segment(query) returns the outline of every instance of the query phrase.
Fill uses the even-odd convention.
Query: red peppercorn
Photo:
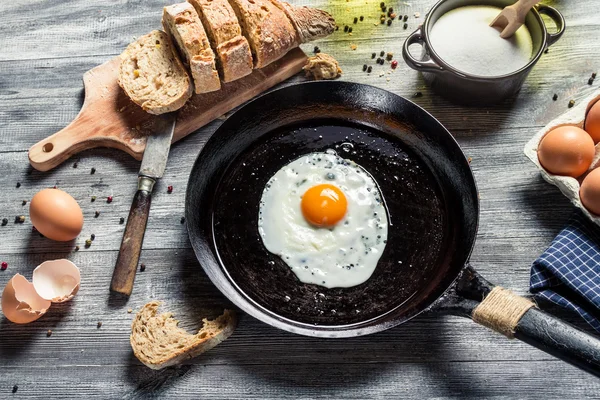
[[[108,196],[107,199],[107,203],[111,203],[113,201],[113,197],[112,196]]]
[[[393,60],[391,63],[391,67],[392,69],[396,69],[398,65],[398,61],[397,60]]]
[[[173,189],[173,186],[168,186],[167,191],[168,193],[172,193]]]
[[[8,263],[4,261],[2,263],[1,261],[0,268],[2,270],[6,270],[8,266]]]

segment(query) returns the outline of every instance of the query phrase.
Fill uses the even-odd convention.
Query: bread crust
[[[175,111],[182,107],[192,95],[192,87],[190,78],[184,66],[180,60],[168,35],[162,31],[155,30],[131,43],[120,56],[121,60],[119,71],[118,83],[133,102],[137,104],[150,114],[160,114]]]
[[[253,62],[249,44],[246,39],[242,35],[241,27],[233,10],[227,0],[187,0],[193,6],[197,12],[208,36],[210,43],[216,54],[217,67],[223,82],[228,82],[236,80],[248,75],[252,72]]]
[[[222,315],[213,320],[203,319],[203,327],[193,336],[177,326],[179,322],[173,318],[171,313],[156,314],[161,303],[156,300],[145,304],[133,320],[130,341],[134,354],[143,364],[152,369],[156,370],[175,365],[206,352],[228,338],[233,332],[237,324],[237,316],[233,310],[225,310]]]
[[[165,7],[163,10],[162,25],[177,46],[184,62],[189,68],[192,76],[195,88],[195,93],[200,94],[219,90],[221,86],[219,77],[216,67],[214,54],[212,50],[206,33],[195,9],[190,3],[184,2]]]
[[[277,0],[269,0],[275,5],[283,11],[292,23],[299,37],[301,43],[309,42],[321,38],[325,37],[334,32],[335,28],[335,20],[330,14],[325,11],[305,6],[293,6],[286,2]]]
[[[250,44],[254,61],[254,68],[261,68],[281,58],[290,50],[298,46],[300,42],[298,35],[290,20],[282,10],[268,0],[228,0],[233,8],[242,27],[242,32]]]

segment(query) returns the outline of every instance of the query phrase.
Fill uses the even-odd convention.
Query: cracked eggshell
[[[33,322],[45,314],[52,302],[41,297],[36,291],[32,283],[27,280],[24,276],[17,274],[10,279],[3,290],[1,302],[2,311],[7,319],[15,323],[22,324]]]
[[[68,260],[64,259],[45,261],[37,267],[33,272],[32,282],[35,289],[40,296],[45,299],[57,303],[68,301],[76,294],[79,289],[80,281],[80,270],[75,264]]]

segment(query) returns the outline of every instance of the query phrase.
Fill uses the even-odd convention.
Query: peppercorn
[[[173,189],[173,186],[169,185],[171,186],[168,186],[167,191],[168,193],[172,193]]]
[[[409,16],[407,15],[409,14],[405,15],[404,14],[403,21],[406,22],[407,21]]]
[[[52,330],[48,330],[46,334],[47,337],[50,337],[52,334],[53,333]]]
[[[549,52],[549,48],[546,48],[544,52],[546,54],[550,53]]]
[[[574,100],[570,100],[568,104],[568,108],[572,108],[574,106],[575,102]]]
[[[385,6],[380,9],[384,12],[386,12],[387,8],[387,6],[386,8]]]
[[[12,392],[13,394],[17,392],[19,387],[17,387],[19,386],[15,384],[12,389]]]
[[[372,72],[372,68],[370,65],[367,69],[367,73],[371,73]]]
[[[403,29],[407,29],[408,25],[409,24],[405,23],[403,25]]]
[[[393,13],[393,7],[390,7],[389,9],[389,13]]]
[[[346,25],[344,27],[344,32],[348,32],[349,27]]]
[[[97,217],[101,214],[100,213],[99,211],[95,211],[95,218],[99,218]]]
[[[96,170],[96,169],[92,167],[90,172],[91,174],[95,174]]]
[[[339,26],[337,24],[335,27],[335,31],[338,31],[339,30]]]
[[[372,53],[371,58],[374,59],[375,59],[376,55],[376,53]]]
[[[381,8],[385,7],[385,3],[383,2],[381,2],[380,5]]]
[[[558,99],[558,95],[555,93],[552,98],[553,101],[556,101]]]
[[[90,237],[92,241],[95,240],[95,234],[91,234],[91,237]]]
[[[386,55],[386,59],[387,61],[391,61],[393,58],[393,53],[389,52]]]
[[[21,187],[21,183],[19,182],[16,183],[16,188],[20,188]]]
[[[387,20],[387,25],[390,26],[391,26],[392,22],[392,20],[390,19]]]
[[[123,224],[125,220],[124,217],[120,217],[119,223],[122,224]]]
[[[181,217],[180,222],[181,224],[185,223],[185,217]]]
[[[8,263],[4,261],[0,263],[0,270],[4,271],[5,270],[7,269],[8,265]]]
[[[391,63],[391,67],[392,69],[396,69],[398,64],[398,61],[397,60],[393,60]]]
[[[91,198],[91,202],[95,202],[96,198],[96,196],[92,196]]]
[[[54,184],[53,189],[57,189],[57,185],[55,185]]]
[[[23,199],[22,204],[24,207],[27,203],[27,201],[25,200],[24,201]]]
[[[79,251],[80,249],[80,248],[77,244],[75,247],[75,251]]]
[[[364,16],[361,15],[359,18],[360,21],[362,22],[364,20]]]
[[[73,165],[73,168],[77,168],[78,164],[76,161]]]
[[[422,95],[422,93],[421,92],[417,92],[415,93],[414,93],[413,97],[421,97]]]
[[[15,220],[15,222],[20,223],[24,223],[25,221],[25,216],[21,215],[22,216],[17,216]]]
[[[353,28],[351,27],[349,27],[348,32],[348,33],[352,33]]]
[[[385,17],[382,17],[380,20],[380,24],[385,24]]]
[[[591,74],[591,78],[594,79],[595,79],[597,74],[595,72]]]
[[[358,21],[358,18],[356,17],[354,17],[353,22],[355,25]]]
[[[6,226],[8,224],[8,220],[7,218],[3,218],[2,221],[2,226]]]
[[[594,79],[590,77],[588,80],[588,84],[591,85],[593,84],[594,80]]]
[[[107,199],[107,203],[111,203],[113,201],[113,197],[112,196],[108,196]]]
[[[383,57],[385,54],[384,50],[383,52],[382,50],[379,55],[381,56],[379,57]]]
[[[365,70],[366,71],[368,66],[365,64],[364,64],[362,69],[364,73]]]
[[[142,263],[140,266],[140,272],[144,272],[146,268],[145,264]]]
[[[97,323],[97,329],[101,328],[102,327],[102,323],[103,322],[99,321]]]
[[[319,53],[320,51],[319,47],[318,46],[314,46],[313,53]]]
[[[88,248],[91,246],[92,242],[92,240],[88,239],[86,239],[85,243],[85,247]]]

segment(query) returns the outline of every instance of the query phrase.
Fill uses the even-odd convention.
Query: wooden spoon
[[[491,22],[490,26],[503,29],[500,34],[500,37],[505,39],[509,38],[524,24],[526,15],[534,5],[538,3],[541,0],[518,0],[515,4],[505,7],[497,17]]]

